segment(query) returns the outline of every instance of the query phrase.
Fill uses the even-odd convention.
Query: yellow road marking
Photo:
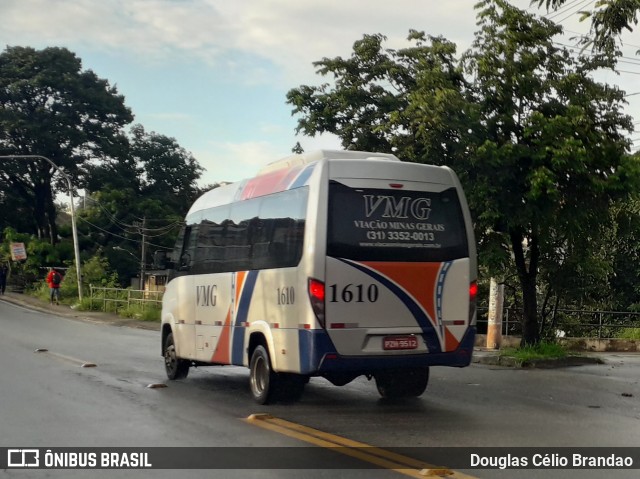
[[[309,443],[322,447],[335,449],[335,451],[375,465],[383,468],[395,471],[404,475],[417,478],[434,477],[444,477],[452,479],[475,479],[475,478],[447,468],[430,464],[419,460],[332,434],[278,418],[272,416],[268,414],[253,414],[244,420],[248,423]]]

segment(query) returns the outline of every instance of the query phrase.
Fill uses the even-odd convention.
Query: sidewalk
[[[25,294],[7,292],[3,295],[0,295],[0,300],[45,313],[50,313],[72,319],[102,324],[110,324],[116,326],[160,331],[160,326],[159,322],[144,321],[128,318],[121,317],[113,313],[109,313],[94,311],[77,311],[64,304],[56,305],[52,305],[47,302]]]

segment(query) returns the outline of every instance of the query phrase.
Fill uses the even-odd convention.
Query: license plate
[[[416,336],[388,336],[383,338],[383,350],[406,350],[417,349],[418,345],[418,340]]]

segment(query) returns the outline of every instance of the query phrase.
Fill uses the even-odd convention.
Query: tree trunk
[[[57,241],[57,229],[55,226],[55,206],[53,203],[52,191],[50,185],[44,184],[36,184],[34,189],[35,203],[34,211],[38,234],[39,239],[45,240],[46,238],[53,246]]]
[[[522,331],[521,347],[535,344],[539,342],[539,333],[537,307],[536,282],[535,275],[529,272],[521,279],[521,283],[523,292],[523,308]]]
[[[525,235],[519,230],[513,230],[510,234],[516,267],[523,295],[522,333],[521,346],[534,345],[539,342],[540,337],[538,325],[537,302],[536,286],[537,280],[538,246],[537,237],[533,234],[531,238],[527,238],[528,260],[528,265],[524,247]]]
[[[54,198],[54,194],[52,190],[50,185],[48,185],[46,191],[47,198],[45,203],[46,207],[46,217],[48,225],[49,238],[52,245],[55,245],[58,241],[58,233],[56,221],[57,217],[57,213]]]

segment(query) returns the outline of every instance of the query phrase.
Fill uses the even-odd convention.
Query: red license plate
[[[404,350],[417,349],[418,345],[418,340],[416,336],[388,336],[383,338],[383,350]]]

